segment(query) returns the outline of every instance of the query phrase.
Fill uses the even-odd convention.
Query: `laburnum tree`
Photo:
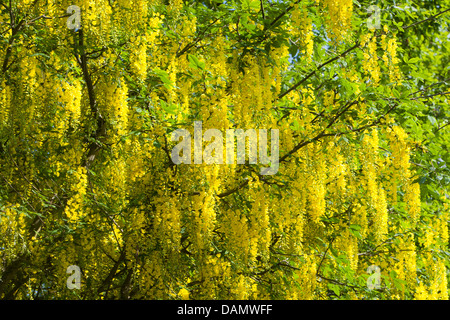
[[[448,299],[449,237],[449,125],[450,0],[433,1],[279,0],[184,1],[178,0],[0,0],[0,298],[7,299]],[[279,129],[279,171],[273,175],[260,175],[261,164],[173,164],[171,133],[176,129],[193,130],[193,121],[202,121],[203,129]],[[81,286],[75,289],[67,285],[69,265],[81,269]],[[68,29],[69,6],[80,7],[81,27]]]

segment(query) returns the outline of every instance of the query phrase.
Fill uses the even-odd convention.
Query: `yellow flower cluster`
[[[165,17],[164,15],[157,13],[155,13],[149,20],[148,24],[149,30],[147,36],[146,34],[147,40],[147,46],[151,49],[152,53],[154,50],[153,57],[156,58],[160,59],[159,58],[156,53],[157,53],[159,46],[156,45],[156,40],[160,33],[160,29],[159,28],[161,24]]]
[[[50,255],[52,262],[56,268],[57,275],[58,286],[62,288],[66,288],[66,281],[68,276],[67,269],[70,265],[74,265],[74,262],[78,260],[73,237],[72,235],[68,235],[63,244],[60,248]],[[57,294],[63,295],[64,290],[60,290]]]
[[[272,49],[270,53],[270,57],[278,62],[273,68],[271,76],[272,82],[271,84],[274,88],[274,96],[280,94],[281,90],[282,78],[282,73],[287,69],[288,65],[288,58],[289,54],[288,47],[284,45],[280,46],[282,47]]]
[[[127,2],[132,2],[132,5],[134,10],[132,10],[133,16],[133,23],[140,26],[144,25],[146,23],[146,19],[148,15],[149,3],[147,0],[132,0]]]
[[[358,239],[353,235],[351,233],[347,227],[341,236],[336,239],[334,245],[335,249],[347,256],[349,260],[349,265],[353,271],[357,271],[358,267],[358,252],[359,254],[358,245]]]
[[[222,222],[222,227],[221,225],[220,231],[224,233],[228,240],[228,247],[231,252],[237,259],[243,263],[247,263],[249,255],[249,249],[250,239],[248,231],[248,219],[238,210],[228,210]]]
[[[373,213],[374,232],[377,243],[383,242],[388,231],[388,214],[386,193],[382,185],[377,182],[377,176],[379,176],[379,172],[384,168],[376,169],[383,164],[379,161],[379,139],[377,130],[373,130],[370,135],[366,133],[363,139],[361,158],[365,187],[368,197],[367,205]]]
[[[324,99],[323,103],[325,107],[334,106],[334,100],[338,98],[335,93],[334,91],[326,91],[324,95]]]
[[[307,185],[308,212],[314,222],[319,222],[320,217],[324,214],[326,205],[325,196],[326,192],[326,188],[325,184],[326,180],[326,171],[327,173],[326,163],[322,152],[318,157],[318,151],[321,147],[319,143],[315,145],[308,145],[309,157],[309,175],[308,179],[309,183]]]
[[[441,217],[440,231],[440,235],[443,243],[448,243],[449,241],[449,227],[447,223],[444,221],[448,221],[450,216],[450,212],[448,204],[448,200],[443,195],[444,206],[444,210]]]
[[[178,64],[178,59],[176,59],[173,55],[169,62],[168,68],[167,72],[171,83],[169,90],[168,88],[167,102],[170,104],[175,104],[178,102],[175,88],[177,85],[177,75],[179,68]],[[174,118],[174,116],[170,115],[169,118]]]
[[[20,72],[21,74],[18,80],[21,82],[21,87],[18,93],[22,93],[24,101],[28,106],[22,110],[18,112],[25,122],[28,125],[32,128],[35,127],[35,120],[38,111],[35,102],[36,97],[34,93],[35,93],[37,86],[37,82],[38,62],[35,57],[31,57],[33,50],[27,54],[23,53],[21,58],[20,67]]]
[[[128,119],[129,109],[127,101],[128,95],[128,89],[126,83],[123,78],[119,78],[117,82],[111,83],[105,82],[102,86],[103,91],[99,99],[101,103],[101,109],[106,115],[112,126],[112,131],[114,134],[110,139],[114,142],[127,132],[128,126]]]
[[[110,40],[111,29],[114,25],[110,18],[113,11],[113,7],[108,0],[80,0],[75,4],[81,8],[81,22],[83,30],[90,40],[101,45],[107,44]],[[61,7],[65,11],[71,3],[64,7],[55,0],[55,6]]]
[[[181,36],[185,38],[192,36],[194,36],[197,30],[196,23],[197,23],[197,19],[196,17],[192,17],[182,16],[181,19],[181,25],[180,36]],[[214,46],[215,48],[219,48],[220,50],[220,47]]]
[[[387,203],[384,189],[380,185],[378,191],[377,199],[374,205],[375,209],[375,215],[373,219],[374,226],[376,239],[378,244],[385,241],[388,230],[388,214]]]
[[[406,185],[405,195],[405,199],[404,200],[407,205],[407,210],[413,224],[416,222],[421,210],[420,191],[420,185],[417,183],[413,183],[409,180]]]
[[[127,161],[127,180],[131,182],[139,181],[144,176],[146,172],[145,167],[145,159],[151,158],[150,153],[152,149],[149,143],[146,145],[141,146],[141,145],[135,136],[127,146],[126,152],[130,155]]]
[[[427,253],[425,259],[426,269],[429,269],[430,280],[429,278],[428,281],[421,281],[416,288],[415,293],[415,300],[448,300],[449,298],[447,284],[447,270],[445,264],[446,264],[443,258],[433,259],[430,253]]]
[[[181,227],[181,214],[178,208],[179,206],[173,198],[167,198],[161,194],[158,199],[155,199],[155,217],[154,228],[155,232],[160,238],[161,244],[164,251],[177,251],[180,249]]]
[[[164,269],[164,263],[161,258],[157,251],[155,251],[146,259],[144,263],[140,272],[140,282],[142,286],[142,290],[139,294],[143,297],[147,297],[149,296],[155,299],[164,299],[168,297],[164,295],[164,290],[165,286],[163,277]]]
[[[301,252],[302,260],[296,265],[298,269],[294,271],[293,276],[290,280],[292,284],[286,288],[288,290],[288,294],[287,299],[298,300],[310,300],[314,299],[314,291],[316,287],[317,281],[317,262],[313,254],[306,252]]]
[[[183,288],[179,290],[178,294],[181,298],[183,300],[189,300],[189,291],[187,289]]]
[[[212,253],[213,249],[211,249],[209,254],[206,258],[201,258],[201,264],[199,272],[199,278],[202,282],[200,294],[202,298],[207,299],[217,299],[217,290],[216,288],[222,284],[230,278],[230,263],[221,258],[221,253],[214,255]]]
[[[196,250],[200,251],[207,249],[209,245],[208,242],[211,238],[211,234],[213,230],[214,226],[216,222],[216,213],[214,209],[215,202],[215,198],[209,193],[202,192],[201,194],[193,197],[192,204],[192,214],[194,238],[193,240],[195,245]]]
[[[122,280],[130,280],[137,293],[133,298],[152,299],[197,299],[202,298],[269,299],[275,296],[288,299],[316,299],[329,289],[326,277],[337,279],[345,260],[345,270],[360,280],[368,265],[379,264],[387,276],[392,269],[407,287],[393,290],[393,297],[405,297],[406,288],[418,298],[447,298],[444,262],[431,253],[448,241],[448,210],[429,217],[420,213],[427,208],[420,201],[420,185],[414,182],[410,171],[408,137],[406,132],[389,120],[377,129],[365,131],[361,144],[350,142],[358,134],[309,140],[322,131],[329,115],[343,105],[342,98],[326,84],[318,91],[310,84],[293,90],[282,99],[276,99],[282,90],[282,79],[291,72],[288,45],[272,49],[269,59],[257,50],[241,52],[225,35],[206,36],[181,56],[176,55],[198,35],[196,20],[188,10],[182,14],[183,1],[170,0],[165,16],[148,10],[162,6],[163,2],[132,1],[80,0],[83,22],[90,29],[84,34],[87,48],[96,48],[112,37],[113,47],[122,39],[130,42],[95,59],[90,54],[88,66],[92,78],[99,111],[106,123],[106,130],[98,138],[102,146],[88,171],[81,166],[87,150],[86,133],[95,132],[97,123],[81,75],[68,75],[62,82],[49,71],[40,70],[36,59],[27,54],[18,54],[20,72],[0,84],[0,130],[18,129],[7,146],[13,160],[19,159],[17,169],[6,171],[6,182],[19,190],[8,195],[10,203],[20,203],[22,197],[46,216],[46,225],[26,243],[29,222],[18,206],[0,205],[0,244],[10,261],[26,248],[40,267],[50,260],[57,271],[58,285],[64,285],[66,266],[80,262],[93,290],[99,289],[112,270],[117,267],[114,282],[99,295],[109,298],[125,294],[126,286],[119,287]],[[275,128],[280,130],[280,155],[284,155],[304,140],[305,145],[283,162],[277,175],[263,180],[253,173],[254,166],[173,165],[170,160],[170,142],[166,133],[174,127],[194,120],[203,120],[204,128],[226,129],[231,128]],[[383,54],[382,59],[392,81],[397,81],[396,39],[389,40],[386,27],[379,46],[373,32],[361,37],[367,79],[359,79],[356,70],[358,55],[349,61],[343,76],[354,84],[369,82],[376,86],[381,80],[377,51]],[[323,0],[322,7],[328,11],[329,37],[335,41],[344,41],[351,26],[352,2]],[[292,0],[292,35],[309,59],[313,53],[312,11]],[[332,129],[344,132],[350,116],[370,121],[366,103],[360,104],[338,119]],[[67,221],[74,235],[55,236],[56,246],[39,246],[49,235],[44,232]],[[130,76],[139,83],[138,90],[148,81],[149,103],[143,106],[128,86]],[[152,86],[155,77],[147,78],[147,70],[166,70],[171,86]],[[47,182],[37,172],[44,164],[37,164],[32,155],[23,155],[31,146],[40,162],[44,157],[52,177]],[[66,54],[50,53],[49,65],[56,66],[68,61]],[[376,253],[357,245],[374,238],[377,246]],[[64,7],[59,1],[48,1],[53,17]],[[204,69],[191,66],[187,54],[192,54],[205,65]],[[160,101],[179,106],[175,115],[162,108]],[[36,198],[34,187],[45,187],[43,200]],[[404,204],[407,214],[400,224],[396,215]],[[60,213],[51,206],[64,206],[63,219],[55,219]],[[333,238],[333,250],[324,251],[329,244],[320,240]],[[169,29],[181,36],[160,38]],[[425,233],[419,240],[420,251],[416,249],[415,234]],[[388,234],[402,236],[384,244]],[[0,168],[9,168],[6,160],[0,157]],[[125,71],[117,67],[123,62],[131,64]],[[125,34],[118,33],[125,25],[131,30]],[[60,37],[56,28],[51,35],[61,39],[74,37]],[[415,270],[419,267],[426,273],[426,278]],[[43,123],[50,124],[51,130],[44,131]],[[280,117],[288,107],[290,114]],[[67,291],[55,295],[67,297]],[[21,108],[12,108],[19,101]]]
[[[250,223],[249,234],[251,243],[250,246],[250,255],[249,257],[252,261],[259,254],[265,262],[269,257],[269,248],[271,237],[271,232],[269,222],[269,210],[266,198],[267,190],[262,185],[261,181],[250,181],[249,184],[250,192],[249,192],[251,199],[253,202],[252,208],[250,214]]]
[[[249,66],[248,70],[244,75],[240,74],[238,70],[232,70],[233,88],[234,99],[235,103],[234,108],[234,114],[236,125],[241,128],[248,128],[251,123],[264,123],[271,122],[270,115],[267,111],[270,105],[270,100],[263,99],[268,97],[266,92],[270,92],[270,85],[274,84],[277,90],[281,90],[281,84],[280,69],[276,68],[272,71],[279,74],[271,79],[267,77],[269,73],[261,71],[266,68],[262,66],[262,62],[258,58],[246,56],[245,61]],[[281,54],[288,54],[287,51]]]
[[[234,296],[235,296],[237,300],[243,300],[248,299],[249,292],[248,288],[247,279],[242,275],[241,274],[238,278],[237,282],[235,287],[232,288],[232,292]]]
[[[181,0],[170,0],[169,3],[169,9],[172,11],[178,12],[182,9],[183,5],[183,1]]]

